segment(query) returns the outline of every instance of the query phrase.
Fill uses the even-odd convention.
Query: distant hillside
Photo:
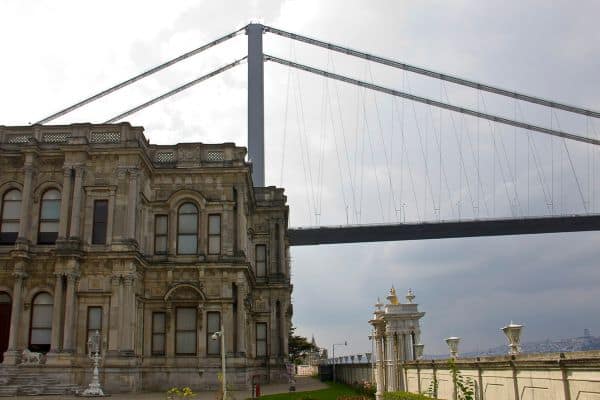
[[[600,337],[590,336],[553,340],[548,339],[543,341],[529,342],[521,344],[522,353],[553,353],[596,350],[600,350]],[[504,355],[508,353],[508,345],[503,345],[481,351],[467,352],[459,352],[459,357],[470,358],[475,357]],[[424,359],[432,359],[447,358],[449,355],[426,355]]]

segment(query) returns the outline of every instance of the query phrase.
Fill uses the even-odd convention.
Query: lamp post
[[[334,344],[333,345],[333,361],[334,359],[333,368],[333,382],[336,382],[336,365],[335,350],[335,346],[347,346],[347,341],[344,341],[344,343]]]
[[[227,399],[226,375],[225,349],[225,341],[223,324],[221,324],[221,330],[216,332],[211,336],[212,340],[218,340],[219,336],[221,339],[221,351],[222,373],[222,382],[223,400]]]
[[[89,385],[81,394],[82,396],[93,397],[101,397],[105,395],[100,385],[99,380],[99,375],[98,366],[101,359],[100,353],[101,349],[101,338],[98,330],[96,330],[95,333],[90,336],[87,342],[88,356],[94,365],[92,375],[92,380]]]
[[[509,342],[509,355],[515,355],[520,353],[520,337],[523,326],[519,324],[515,324],[511,321],[509,325],[505,326],[502,330],[506,336]]]
[[[458,345],[460,341],[460,337],[450,337],[445,340],[450,350],[451,355],[452,359],[457,358],[458,352]]]

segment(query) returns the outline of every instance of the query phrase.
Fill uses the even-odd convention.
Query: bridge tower
[[[246,31],[248,38],[248,114],[248,156],[253,165],[252,173],[253,183],[255,187],[265,187],[264,142],[264,68],[263,45],[262,37],[264,32],[264,25],[256,23],[252,23],[247,26]]]

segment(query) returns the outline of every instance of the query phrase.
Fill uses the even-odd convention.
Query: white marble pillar
[[[64,334],[63,352],[74,353],[76,349],[75,342],[75,332],[77,324],[76,315],[77,300],[76,295],[76,286],[80,275],[74,272],[67,274],[67,285],[65,303]]]
[[[387,391],[397,391],[397,376],[396,359],[397,355],[396,348],[396,338],[394,334],[390,332],[387,332],[385,337],[386,353],[386,381]]]
[[[24,272],[15,272],[13,275],[15,280],[14,282],[11,315],[11,323],[9,333],[9,339],[7,352],[19,352],[18,343],[18,339],[20,334],[19,327],[22,318],[21,314],[23,309],[23,286],[24,280],[29,276]]]
[[[80,231],[81,219],[81,215],[83,199],[83,181],[84,167],[81,165],[74,167],[75,171],[75,176],[73,194],[72,216],[71,220],[70,233],[70,237],[80,239],[81,237]]]
[[[72,169],[70,166],[62,168],[64,172],[63,177],[63,184],[61,196],[60,215],[59,226],[58,239],[62,240],[66,239],[68,235],[68,231],[69,213],[71,207],[70,200],[71,202],[72,180]]]
[[[24,176],[24,180],[22,196],[21,209],[19,232],[18,239],[19,241],[28,242],[30,241],[30,226],[31,222],[30,219],[32,206],[33,190],[33,179],[34,167],[30,164],[26,164],[23,168]]]
[[[135,240],[136,215],[138,206],[137,202],[138,184],[138,179],[139,171],[132,168],[129,172],[129,181],[127,201],[127,238],[131,240]]]
[[[55,279],[54,300],[52,321],[51,342],[51,346],[50,353],[57,353],[61,351],[62,342],[61,341],[62,326],[63,304],[63,273],[55,273]]]
[[[384,384],[385,384],[384,380],[385,364],[384,358],[383,339],[383,332],[376,332],[374,340],[376,344],[376,354],[377,364],[375,377],[376,381],[376,400],[383,400],[383,394],[385,391]]]

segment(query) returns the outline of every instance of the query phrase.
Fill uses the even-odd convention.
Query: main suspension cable
[[[512,120],[507,118],[475,111],[470,109],[449,104],[377,85],[333,73],[269,55],[265,55],[265,60],[296,68],[302,70],[333,79],[389,94],[395,96],[445,109],[504,124],[568,139],[596,145],[600,145],[600,140],[585,137],[557,130]]]
[[[122,119],[147,107],[163,100],[189,88],[197,84],[232,68],[242,63],[247,58],[246,56],[211,72],[174,89],[159,96],[149,101],[135,107],[104,122],[106,124],[113,123]]]
[[[549,100],[503,89],[450,75],[440,73],[423,68],[370,54],[333,44],[293,33],[288,32],[268,26],[264,26],[264,31],[269,32],[284,37],[352,56],[422,75],[489,92],[536,104],[596,118],[600,118],[600,112],[564,104]]]
[[[177,63],[202,52],[228,40],[238,35],[247,28],[245,25],[244,27],[193,50],[185,53],[164,63],[150,69],[142,73],[109,88],[72,105],[49,116],[35,123],[37,124],[44,124],[64,115],[94,101],[125,87]]]

